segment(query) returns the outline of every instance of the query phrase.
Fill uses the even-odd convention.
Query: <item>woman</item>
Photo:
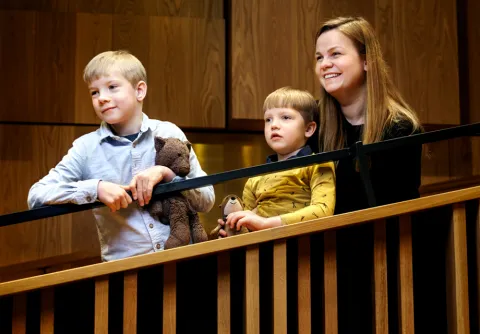
[[[319,140],[320,152],[340,149],[351,146],[358,141],[368,144],[422,132],[422,128],[418,119],[411,107],[403,100],[390,78],[387,67],[382,55],[379,42],[370,24],[362,18],[341,17],[325,22],[316,35],[316,65],[315,70],[322,87],[319,104],[320,114],[320,123]],[[372,332],[372,285],[373,233],[372,224],[338,230],[337,237],[339,324],[340,333]],[[369,157],[369,172],[377,205],[381,205],[419,197],[421,166],[421,144],[377,153]],[[368,208],[368,202],[356,161],[344,159],[338,162],[336,170],[336,187],[337,193],[335,214]],[[389,304],[396,298],[389,293]]]
[[[319,145],[321,151],[329,151],[348,147],[358,141],[367,144],[421,132],[422,128],[416,114],[403,99],[395,87],[389,75],[387,66],[383,58],[378,40],[371,25],[362,18],[336,18],[325,23],[316,35],[316,66],[315,70],[321,84]],[[390,203],[418,197],[419,193],[421,166],[421,146],[397,149],[393,151],[385,151],[371,156],[370,172],[373,189],[378,205]],[[337,165],[337,201],[335,213],[342,213],[367,208],[368,202],[355,161],[342,160]]]

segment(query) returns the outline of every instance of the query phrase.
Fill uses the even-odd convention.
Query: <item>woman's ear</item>
[[[136,97],[138,102],[142,102],[146,96],[147,90],[147,85],[145,81],[140,81],[137,83],[136,90]]]
[[[317,127],[317,126],[316,122],[312,121],[311,122],[307,124],[305,132],[305,137],[308,138],[309,138],[314,134]]]
[[[364,71],[366,71],[367,73],[368,69],[367,62],[368,61],[364,60],[364,64],[363,68],[364,66]]]

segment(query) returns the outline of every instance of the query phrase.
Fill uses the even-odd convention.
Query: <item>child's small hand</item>
[[[132,196],[134,200],[138,200],[140,207],[148,204],[151,199],[152,195],[153,187],[157,184],[163,180],[169,182],[176,176],[169,168],[162,166],[153,166],[141,172],[134,176],[131,182],[125,189],[132,191]]]
[[[127,208],[130,203],[132,203],[132,200],[125,190],[124,187],[113,183],[104,181],[99,181],[97,191],[97,196],[100,201],[110,208],[113,213],[121,208]]]
[[[267,219],[263,217],[259,216],[253,212],[248,210],[246,211],[240,211],[234,212],[228,215],[226,223],[234,230],[235,226],[237,231],[241,231],[240,230],[243,225],[251,231],[260,230],[266,228],[265,225]]]
[[[227,237],[227,233],[223,228],[218,231],[219,236],[218,234],[218,238],[220,238],[218,239],[223,238]],[[225,225],[225,223],[223,219],[219,219],[217,220],[218,224],[219,224],[223,226]]]

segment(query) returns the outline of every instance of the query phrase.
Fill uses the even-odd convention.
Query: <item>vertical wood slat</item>
[[[374,222],[374,284],[375,306],[374,311],[375,323],[374,325],[376,334],[388,334],[388,298],[387,275],[387,256],[386,233],[386,221],[384,219]]]
[[[274,242],[273,255],[273,332],[276,334],[287,334],[287,245],[286,240],[277,240]]]
[[[469,332],[468,278],[467,259],[466,221],[465,203],[457,203],[453,205],[453,214],[449,232],[447,251],[447,287],[448,291],[447,314],[449,333],[462,334],[468,334]]]
[[[477,316],[479,320],[480,318],[480,201],[477,201],[477,214],[475,227],[476,233],[476,248],[475,246],[476,252],[476,257],[477,277],[477,296],[476,300],[477,306]]]
[[[310,254],[310,235],[298,237],[298,285],[297,289],[298,295],[298,333],[307,334],[311,334],[311,277]]]
[[[414,334],[414,312],[413,279],[412,252],[412,240],[411,215],[402,215],[399,219],[399,241],[398,260],[399,290],[399,321],[400,333],[405,334]]]
[[[169,263],[164,265],[164,276],[163,299],[163,333],[176,333],[176,268],[176,263]]]
[[[41,307],[40,328],[40,334],[53,334],[54,332],[54,287],[50,288],[46,288],[41,291]]]
[[[245,322],[246,334],[257,334],[260,332],[259,303],[259,247],[256,245],[247,247],[246,254],[245,283]]]
[[[108,317],[109,309],[108,305],[109,295],[109,276],[103,276],[97,278],[95,282],[95,325],[94,323],[95,330],[95,334],[108,334]]]
[[[337,263],[336,240],[336,231],[326,231],[324,234],[324,333],[334,334],[338,333],[338,311],[337,288]]]
[[[220,252],[217,257],[217,270],[218,274],[217,279],[217,334],[226,334],[230,333],[231,319],[230,296],[230,252]]]
[[[12,325],[12,334],[26,334],[26,311],[27,297],[26,293],[22,293],[14,296],[13,299]]]
[[[124,272],[124,295],[123,318],[123,330],[124,334],[132,334],[136,333],[137,329],[137,274],[136,270],[131,272]]]

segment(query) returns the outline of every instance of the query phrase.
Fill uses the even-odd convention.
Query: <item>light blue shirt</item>
[[[173,123],[149,119],[144,113],[139,136],[132,142],[125,138],[114,135],[108,125],[103,121],[99,129],[76,139],[67,154],[47,175],[31,187],[28,197],[29,208],[35,208],[44,205],[67,203],[83,204],[95,202],[97,198],[97,188],[100,180],[127,186],[136,174],[154,165],[155,154],[154,137],[159,136],[166,138],[171,137],[187,140],[185,134]],[[102,260],[107,261],[163,250],[170,231],[170,226],[162,224],[134,201],[125,209],[121,209],[113,213],[106,206],[92,210],[96,220],[101,249]],[[182,192],[187,197],[193,208],[199,212],[209,212],[215,201],[214,191],[212,185]],[[202,169],[192,147],[190,155],[191,170],[186,179],[207,175]]]

